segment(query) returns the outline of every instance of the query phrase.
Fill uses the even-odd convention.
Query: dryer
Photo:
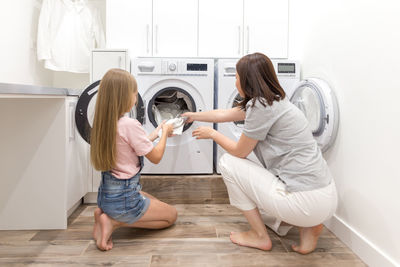
[[[135,77],[138,83],[138,89],[140,94],[143,99],[144,107],[143,126],[148,133],[152,132],[157,126],[159,122],[157,110],[161,110],[161,108],[170,109],[169,113],[171,117],[175,117],[186,111],[201,111],[213,109],[214,93],[214,59],[188,58],[159,58],[141,57],[133,59],[132,73]],[[182,135],[177,135],[168,139],[166,149],[163,158],[159,164],[154,164],[146,159],[142,173],[153,174],[204,174],[213,173],[213,144],[212,140],[196,140],[192,135],[192,131],[200,126],[208,126],[212,127],[212,123],[198,122],[193,122],[184,126]]]
[[[216,108],[227,109],[237,106],[241,98],[235,86],[236,63],[240,59],[218,59],[216,65],[217,69],[216,86],[215,84],[216,92]],[[285,60],[272,60],[273,65],[279,80],[280,84],[285,91],[289,99],[291,97],[295,89],[296,84],[298,84],[300,80],[300,66],[297,61]],[[221,133],[233,140],[239,140],[244,125],[244,121],[237,122],[218,123],[216,127]],[[219,158],[226,152],[223,148],[217,145],[214,154],[214,165],[215,163],[217,173],[220,173],[218,165]],[[253,152],[247,158],[259,164],[260,164]]]

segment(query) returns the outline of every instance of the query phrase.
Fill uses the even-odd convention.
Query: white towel
[[[185,119],[184,117],[177,117],[179,118],[170,119],[165,122],[165,124],[172,124],[173,126],[173,134],[176,135],[181,135],[183,131]],[[157,136],[161,137],[162,135],[162,130],[161,128]]]

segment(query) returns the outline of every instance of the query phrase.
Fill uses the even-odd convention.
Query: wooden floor
[[[269,252],[238,246],[230,242],[228,234],[232,231],[242,231],[248,229],[248,225],[239,211],[228,204],[175,204],[179,214],[179,218],[174,226],[164,230],[120,229],[113,233],[114,248],[107,252],[102,252],[97,249],[91,235],[94,220],[93,213],[95,206],[81,205],[70,218],[67,230],[27,231],[0,231],[0,266],[152,266],[308,266],[367,266],[328,230],[324,229],[316,250],[311,254],[303,256],[291,251],[290,245],[298,241],[298,232],[294,229],[285,237],[279,237],[271,233],[273,249]]]

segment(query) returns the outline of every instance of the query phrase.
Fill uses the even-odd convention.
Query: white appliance
[[[216,94],[217,101],[216,108],[221,109],[229,109],[237,105],[237,103],[240,98],[235,85],[236,64],[239,59],[218,59],[216,65],[217,65]],[[297,61],[283,60],[272,60],[278,79],[288,98],[292,96],[296,85],[300,80],[300,66]],[[243,120],[242,122],[234,122],[218,123],[217,126],[218,131],[231,139],[236,140],[240,138],[244,124]],[[220,173],[218,165],[219,158],[226,152],[223,148],[217,145],[216,152],[214,157],[217,173]],[[253,151],[247,158],[253,161],[259,163]]]
[[[214,59],[188,58],[147,58],[137,58],[133,60],[132,74],[134,75],[138,83],[139,93],[143,99],[144,107],[143,125],[147,133],[152,132],[157,126],[157,110],[164,105],[170,104],[175,107],[171,114],[176,116],[185,111],[201,111],[213,109],[214,93]],[[163,158],[159,164],[154,164],[146,159],[142,173],[153,174],[171,174],[204,173],[213,173],[213,142],[210,140],[196,140],[192,135],[192,131],[200,126],[208,126],[212,127],[212,123],[196,122],[185,125],[182,135],[177,135],[168,139],[166,149]]]

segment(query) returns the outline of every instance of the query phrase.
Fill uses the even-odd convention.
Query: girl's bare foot
[[[111,235],[115,227],[113,222],[114,220],[110,218],[107,214],[103,213],[102,213],[99,218],[99,222],[100,234],[97,239],[96,242],[98,249],[105,251],[112,249],[113,245],[111,237]]]
[[[93,239],[97,241],[101,234],[100,230],[99,221],[100,215],[102,214],[102,210],[98,207],[97,207],[94,212],[95,224],[94,222],[93,233]]]
[[[259,235],[253,230],[249,230],[251,231],[243,232],[231,232],[230,237],[231,241],[236,244],[243,246],[256,248],[267,251],[271,250],[272,246],[272,243],[268,235]]]
[[[306,254],[310,253],[315,250],[319,237],[323,229],[323,225],[321,224],[313,227],[299,227],[300,235],[300,246],[296,245],[292,245],[292,249],[297,252],[301,254]]]

